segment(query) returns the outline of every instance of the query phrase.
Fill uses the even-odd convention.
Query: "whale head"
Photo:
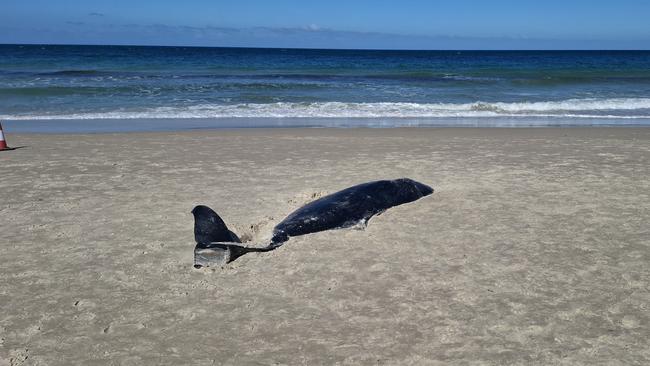
[[[402,178],[391,181],[393,186],[392,193],[395,204],[408,203],[433,193],[434,189],[427,185],[408,178]]]

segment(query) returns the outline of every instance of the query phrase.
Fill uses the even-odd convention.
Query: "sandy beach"
[[[170,133],[72,134],[7,134],[8,144],[21,149],[0,153],[0,277],[0,365],[212,365],[356,365],[507,365],[648,365],[650,357],[650,128],[561,128],[515,129],[497,128],[299,129],[212,130]],[[232,229],[252,244],[268,242],[273,226],[293,210],[315,198],[365,181],[409,177],[435,187],[434,195],[392,209],[372,219],[366,230],[336,230],[294,238],[272,253],[251,253],[222,268],[193,269],[193,205],[204,204],[214,208]]]

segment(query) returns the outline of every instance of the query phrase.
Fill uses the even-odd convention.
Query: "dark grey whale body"
[[[213,264],[225,264],[249,252],[266,252],[279,247],[291,237],[333,229],[350,227],[360,223],[365,225],[370,218],[392,207],[413,201],[433,193],[433,189],[426,185],[407,178],[392,180],[383,180],[359,184],[318,199],[294,211],[274,228],[272,240],[268,246],[261,248],[246,247],[231,243],[240,243],[239,238],[229,230],[221,218],[212,210],[206,206],[196,206],[192,211],[195,218],[195,239],[197,243],[195,250],[195,267]]]
[[[351,227],[360,223],[365,224],[373,216],[382,212],[391,207],[414,201],[434,192],[431,187],[407,178],[392,180],[381,180],[357,185],[318,199],[300,208],[292,213],[275,227],[272,241],[272,245],[277,245],[282,243],[292,236],[297,236],[331,229]]]

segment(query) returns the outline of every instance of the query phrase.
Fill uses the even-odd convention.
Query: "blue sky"
[[[591,1],[581,0],[451,0],[447,1],[395,0],[330,0],[326,1],[264,0],[236,0],[231,1],[207,0],[92,0],[3,0],[0,16],[0,43],[111,44],[174,45],[207,46],[344,48],[439,49],[650,49],[650,0]]]

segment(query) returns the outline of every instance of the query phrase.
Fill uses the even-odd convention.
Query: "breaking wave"
[[[296,103],[283,102],[273,103],[221,104],[203,104],[187,106],[159,107],[134,110],[120,110],[100,112],[48,113],[9,115],[0,115],[0,118],[15,120],[76,119],[123,119],[194,118],[360,118],[440,118],[463,117],[469,118],[492,117],[553,117],[576,118],[650,118],[650,98],[623,98],[595,99],[572,99],[560,101],[526,102],[518,102],[508,103],[504,102],[444,103],[402,103],[398,102],[370,103],[324,102]]]

